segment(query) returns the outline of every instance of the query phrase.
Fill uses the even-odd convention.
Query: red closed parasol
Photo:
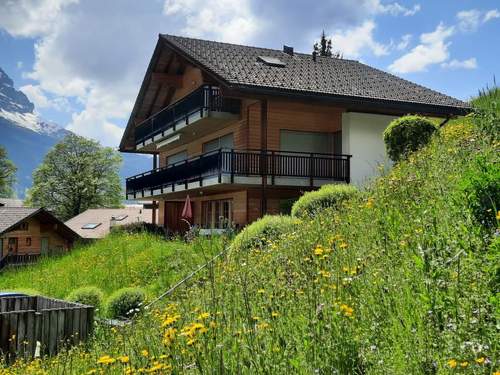
[[[191,220],[193,216],[192,211],[192,207],[189,195],[187,195],[183,209],[181,215],[182,218],[187,220],[189,221]]]

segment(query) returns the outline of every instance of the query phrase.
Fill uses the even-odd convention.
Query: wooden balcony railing
[[[175,131],[177,125],[181,120],[188,124],[190,116],[197,113],[202,117],[209,112],[223,112],[237,114],[240,112],[240,100],[222,96],[219,87],[208,85],[203,85],[181,99],[171,105],[156,113],[135,127],[135,138],[136,144],[140,143],[170,128]]]
[[[5,267],[9,265],[24,265],[34,263],[39,259],[41,255],[36,253],[32,253],[34,254],[9,254],[3,257],[0,261],[0,270]]]
[[[271,178],[271,184],[274,184],[277,177],[308,178],[312,187],[315,179],[320,179],[350,183],[350,155],[288,152],[282,151],[238,150],[221,149],[191,158],[165,167],[159,168],[127,178],[126,183],[126,196],[140,192],[149,191],[152,196],[154,190],[161,189],[179,184],[187,185],[192,182],[199,182],[199,186],[203,185],[203,180],[209,177],[218,176],[220,183],[223,175],[229,176],[232,184],[235,176],[267,176]]]

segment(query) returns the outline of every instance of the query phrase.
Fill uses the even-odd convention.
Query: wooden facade
[[[24,263],[30,262],[42,255],[49,255],[60,254],[69,251],[77,239],[81,237],[63,223],[48,212],[43,209],[13,208],[2,208],[0,214],[4,215],[5,218],[12,217],[13,221],[0,232],[0,260],[2,260],[2,265]]]
[[[305,132],[326,135],[339,135],[342,127],[341,122],[343,109],[329,105],[311,102],[269,97],[252,97],[230,95],[240,100],[239,116],[226,123],[198,136],[194,133],[188,141],[175,141],[170,144],[158,146],[152,152],[157,159],[155,167],[166,168],[170,157],[180,155],[190,158],[203,154],[205,144],[218,138],[231,135],[234,150],[265,150],[284,151],[280,143],[282,131]],[[260,185],[251,185],[231,184],[185,191],[173,194],[165,194],[154,198],[158,205],[158,212],[153,214],[153,220],[158,224],[166,227],[173,231],[184,231],[188,226],[180,217],[183,204],[188,194],[192,202],[193,216],[190,223],[202,227],[215,227],[223,225],[217,222],[207,222],[208,218],[224,212],[218,207],[230,207],[229,217],[232,225],[242,227],[266,214],[278,214],[284,211],[288,200],[297,198],[312,187],[267,187]],[[206,84],[213,84],[214,80],[202,70],[171,51],[163,50],[157,62],[156,72],[163,69],[163,74],[178,76],[174,83],[152,75],[146,89],[146,93],[134,121],[138,125],[156,112],[175,103]],[[342,149],[335,149],[330,152],[341,154]]]

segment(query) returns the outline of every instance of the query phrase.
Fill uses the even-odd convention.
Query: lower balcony
[[[315,154],[279,151],[243,150],[231,150],[222,149],[207,153],[164,167],[152,170],[126,179],[126,199],[148,199],[179,192],[217,186],[232,185],[253,186],[266,184],[272,186],[295,187],[318,187],[324,184],[333,182],[350,183],[350,155]]]

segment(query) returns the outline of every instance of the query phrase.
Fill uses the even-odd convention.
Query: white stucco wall
[[[378,167],[381,163],[388,167],[391,163],[387,156],[383,139],[383,132],[390,122],[397,117],[384,115],[350,112],[342,114],[342,153],[352,155],[351,162],[351,182],[356,185],[361,186],[367,182],[370,178],[379,174]]]

